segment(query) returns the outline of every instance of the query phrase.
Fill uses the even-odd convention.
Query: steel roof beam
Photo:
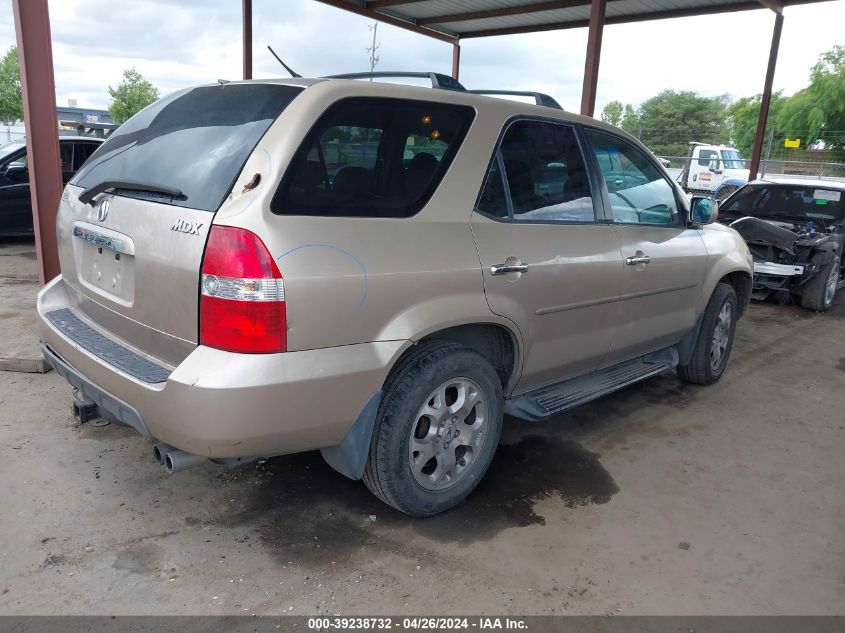
[[[375,20],[440,40],[452,44],[458,43],[458,37],[441,31],[419,26],[413,21],[399,18],[379,12],[375,11],[371,5],[377,4],[374,2],[368,2],[366,6],[351,3],[344,0],[316,0],[333,7],[345,10]],[[381,0],[385,2],[389,0]]]
[[[782,0],[757,0],[763,7],[768,8],[778,14],[782,13],[784,6]]]
[[[242,39],[243,53],[242,57],[243,65],[243,79],[247,80],[252,79],[253,69],[253,58],[252,54],[253,42],[253,19],[252,0],[242,0]]]
[[[763,141],[766,129],[772,93],[773,84],[784,18],[783,13],[776,13],[768,63],[763,92],[761,96],[760,110],[758,118],[758,122],[749,170],[749,181],[756,179],[759,170],[763,147]]]
[[[370,0],[363,3],[365,9],[377,9],[408,4],[413,4],[418,0]]]
[[[495,9],[475,11],[428,17],[415,20],[418,25],[442,24],[502,17],[570,8],[590,5],[590,0],[554,0],[532,4],[515,6]]]
[[[14,16],[22,92],[32,213],[40,284],[44,284],[60,273],[56,228],[56,218],[63,187],[60,156],[48,0],[13,0],[12,4]]]
[[[698,7],[664,10],[654,12],[613,16],[605,18],[605,25],[612,25],[673,18],[751,10],[757,10],[761,8],[754,2],[734,2],[729,4],[725,4],[708,7]],[[509,27],[470,31],[459,33],[461,39],[526,33],[577,28],[589,27],[589,20],[575,20],[514,27]]]
[[[585,65],[582,90],[581,115],[592,117],[594,114],[599,70],[600,56],[602,48],[602,41],[606,10],[607,0],[592,0]]]

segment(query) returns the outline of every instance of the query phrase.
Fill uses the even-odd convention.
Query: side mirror
[[[717,158],[710,159],[709,168],[710,171],[716,173],[721,173],[720,164],[720,160]]]
[[[15,182],[24,182],[28,180],[28,167],[26,164],[18,162],[12,162],[7,167],[4,173],[5,177]]]
[[[718,216],[718,202],[710,197],[702,196],[692,196],[690,204],[690,218],[691,222],[699,224],[709,224],[715,222]]]

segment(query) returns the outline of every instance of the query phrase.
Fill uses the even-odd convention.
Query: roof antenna
[[[267,45],[267,47],[270,52],[285,69],[292,77],[297,78],[303,77],[297,73],[288,66],[274,51],[271,46]]]

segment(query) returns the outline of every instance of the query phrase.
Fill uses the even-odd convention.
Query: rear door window
[[[119,127],[74,177],[70,183],[87,189],[108,181],[134,182],[176,189],[182,192],[182,196],[154,196],[155,201],[207,211],[217,211],[250,154],[271,124],[303,89],[298,87],[281,85],[224,83],[217,85],[196,87],[171,94],[143,110]],[[119,188],[117,194],[148,198],[150,194],[127,188]]]
[[[448,169],[466,134],[474,116],[473,109],[465,106],[410,100],[356,97],[339,101],[324,114],[311,130],[295,155],[272,201],[271,209],[275,214],[356,217],[411,217],[427,203]]]

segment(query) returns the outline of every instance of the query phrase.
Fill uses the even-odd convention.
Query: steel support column
[[[242,33],[243,55],[243,79],[252,79],[253,70],[252,57],[253,44],[252,37],[252,23],[253,19],[252,10],[252,0],[242,0]]]
[[[460,61],[460,54],[461,52],[459,43],[453,43],[452,68],[452,76],[456,81],[459,79]]]
[[[761,98],[760,110],[749,170],[749,180],[754,180],[758,176],[772,93],[772,88],[784,18],[782,13],[778,13],[775,17],[775,21],[764,88]]]
[[[56,232],[56,216],[63,186],[61,174],[54,77],[48,5],[48,0],[13,0],[13,7],[22,90],[33,220],[40,283],[43,284],[59,274],[59,265]]]
[[[592,0],[586,56],[582,91],[581,114],[587,116],[594,116],[600,58],[607,0]]]

